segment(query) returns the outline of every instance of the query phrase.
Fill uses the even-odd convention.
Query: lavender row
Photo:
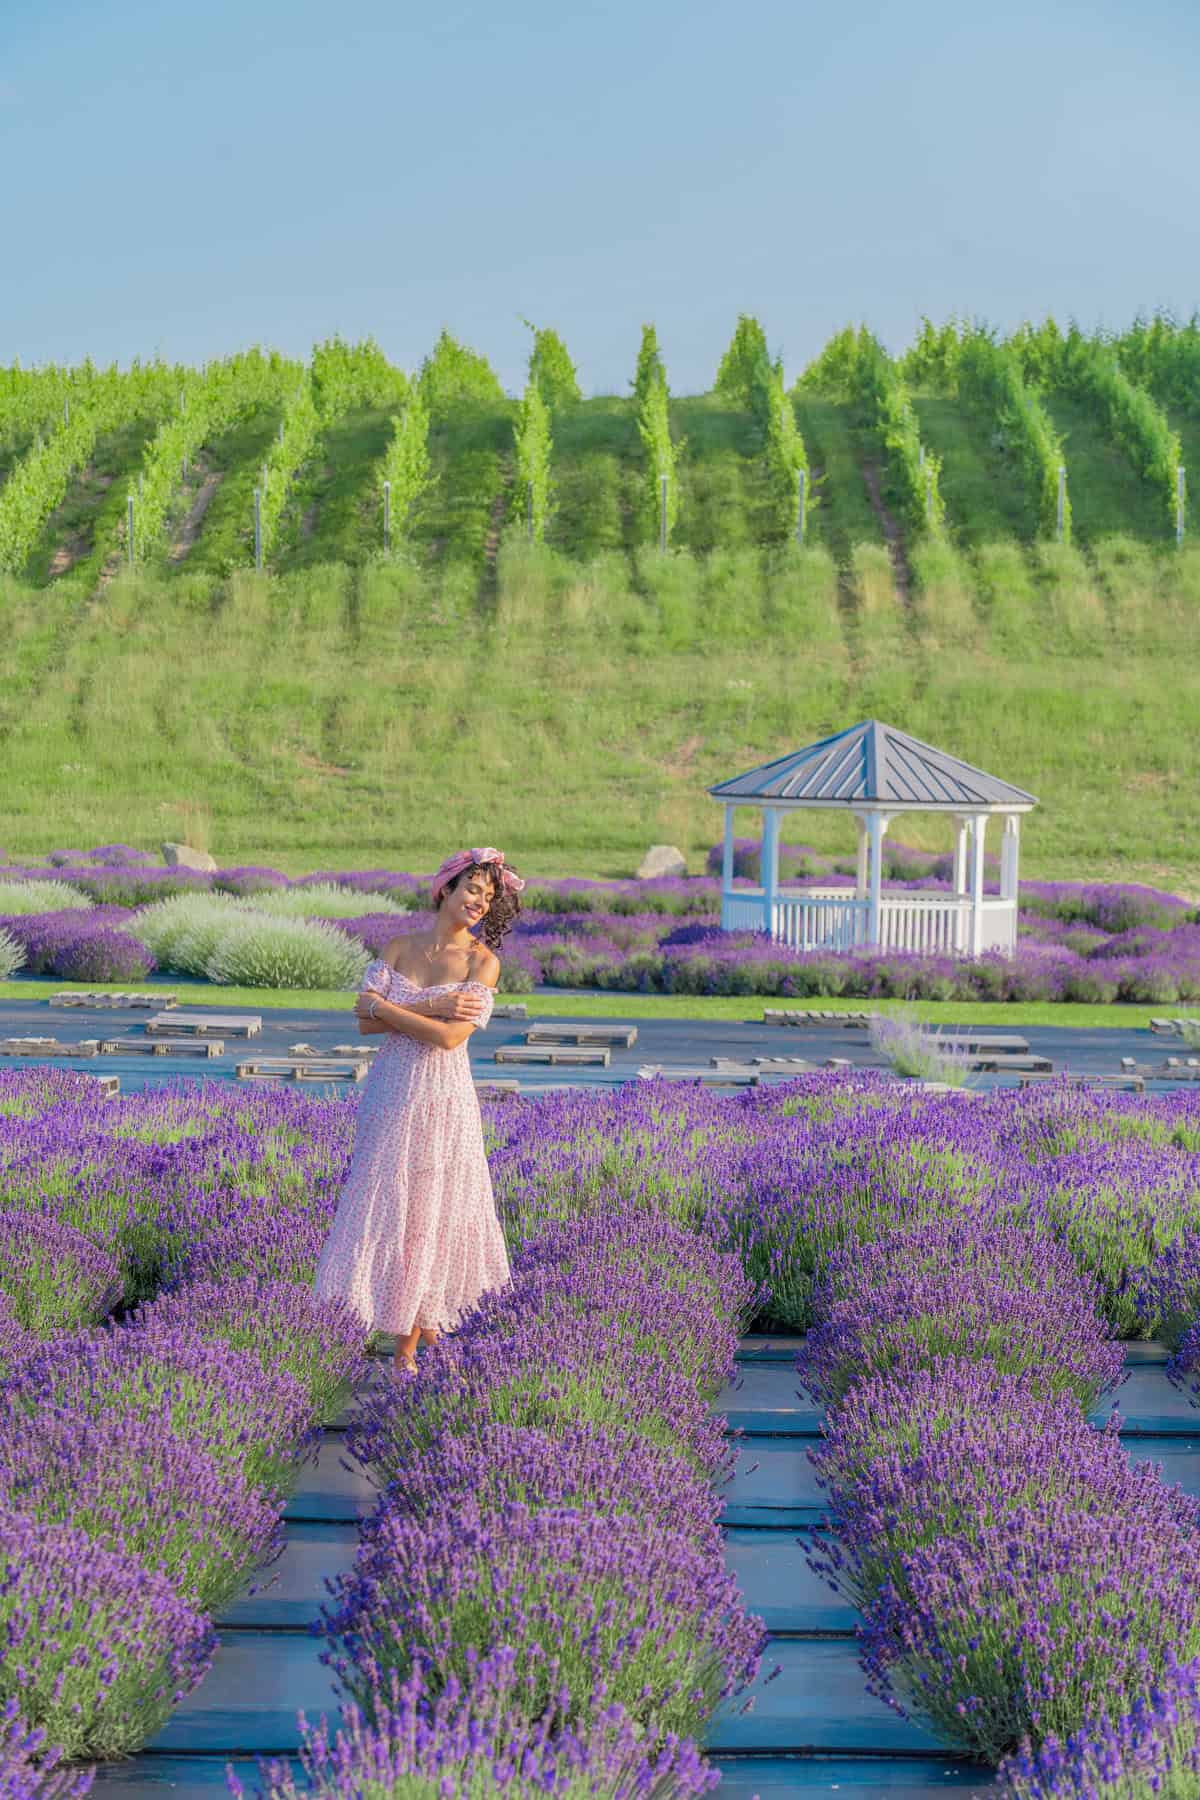
[[[1195,1743],[1194,1671],[1176,1665],[1200,1654],[1200,1598],[1194,1578],[1200,1544],[1195,1501],[1148,1464],[1131,1465],[1115,1429],[1093,1430],[1083,1412],[1121,1380],[1120,1327],[1146,1328],[1170,1308],[1195,1309],[1196,1109],[1077,1104],[1065,1093],[1029,1106],[1002,1102],[959,1108],[967,1129],[937,1133],[937,1160],[909,1145],[909,1187],[925,1187],[915,1207],[864,1203],[812,1274],[806,1301],[812,1327],[798,1362],[803,1385],[830,1406],[817,1466],[828,1497],[830,1535],[812,1555],[813,1566],[861,1608],[860,1654],[871,1690],[901,1712],[921,1718],[949,1744],[995,1764],[1013,1794],[1151,1792],[1154,1769],[1186,1768]],[[873,1172],[898,1168],[884,1128],[877,1132]],[[969,1180],[955,1153],[974,1138],[982,1161]],[[951,1216],[935,1217],[929,1203],[940,1188]]]
[[[260,1268],[221,1282],[188,1281],[188,1247],[253,1208],[258,1184],[280,1185],[266,1170],[289,1164],[292,1202],[314,1206],[320,1155],[297,1156],[297,1146],[314,1135],[303,1107],[258,1107],[211,1092],[197,1101],[177,1090],[146,1101],[100,1102],[87,1079],[49,1070],[0,1076],[0,1188],[6,1208],[0,1269],[0,1487],[6,1519],[0,1538],[0,1699],[11,1722],[4,1748],[15,1792],[80,1793],[87,1782],[53,1774],[54,1760],[122,1756],[156,1733],[174,1705],[204,1677],[216,1644],[211,1617],[280,1552],[282,1510],[302,1463],[364,1369],[363,1329],[345,1308],[315,1300],[307,1284],[272,1278]],[[286,1206],[274,1215],[275,1229],[287,1229]],[[163,1253],[177,1237],[178,1259]]]
[[[432,1791],[474,1795],[546,1793],[676,1799],[708,1791],[718,1781],[693,1742],[714,1708],[754,1677],[766,1638],[760,1622],[746,1615],[724,1561],[716,1480],[731,1469],[731,1446],[710,1402],[732,1370],[738,1332],[761,1298],[737,1257],[663,1211],[607,1192],[527,1235],[506,1290],[488,1296],[451,1337],[425,1356],[419,1375],[379,1376],[364,1394],[350,1425],[349,1450],[383,1488],[351,1570],[335,1584],[318,1626],[347,1704],[341,1732],[309,1731],[302,1759],[309,1794],[345,1796],[374,1781],[424,1780]],[[264,1789],[279,1800],[297,1793],[286,1766],[264,1767]],[[502,1137],[512,1115],[493,1122]]]

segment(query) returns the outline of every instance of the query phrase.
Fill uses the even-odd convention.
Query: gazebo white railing
[[[799,950],[845,950],[863,947],[974,956],[992,949],[1010,953],[1016,945],[1020,817],[1037,803],[1034,797],[877,721],[869,721],[708,789],[725,807],[721,926],[727,929],[760,929]],[[859,826],[855,888],[780,888],[778,876],[781,815],[800,808],[850,811]],[[883,846],[888,827],[899,814],[929,811],[953,815],[958,827],[950,895],[882,889]],[[763,816],[761,887],[733,887],[734,809],[745,803],[760,806]],[[984,893],[985,844],[988,822],[1002,817],[999,896]]]

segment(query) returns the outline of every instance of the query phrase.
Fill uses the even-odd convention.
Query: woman
[[[466,1044],[472,1031],[488,1023],[500,971],[495,949],[521,908],[516,896],[525,885],[495,848],[461,850],[443,862],[432,882],[433,928],[391,939],[381,959],[369,964],[355,1007],[360,1033],[386,1036],[362,1089],[350,1173],[315,1275],[317,1295],[344,1297],[372,1329],[395,1334],[395,1368],[415,1372],[417,1345],[453,1328],[486,1290],[502,1286],[509,1278],[508,1257],[495,1206]]]

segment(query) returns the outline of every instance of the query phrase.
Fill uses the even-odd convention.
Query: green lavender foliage
[[[551,413],[580,401],[582,397],[576,369],[560,335],[551,328],[539,328],[526,318],[524,323],[533,334],[534,340],[529,363],[529,378],[536,386],[542,400]]]
[[[531,520],[533,542],[543,543],[552,505],[552,448],[550,410],[532,370],[514,425],[516,469],[516,477],[512,495],[512,510],[515,517],[527,517]]]
[[[428,445],[429,413],[420,391],[414,387],[394,421],[392,440],[382,465],[381,481],[391,482],[391,530],[394,539],[403,539],[411,528],[420,500],[433,481]]]
[[[424,360],[418,378],[421,396],[432,419],[437,420],[465,404],[484,405],[503,404],[505,397],[501,383],[485,357],[459,343],[444,327],[432,351]]]

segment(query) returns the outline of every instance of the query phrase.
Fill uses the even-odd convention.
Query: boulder
[[[687,875],[687,865],[685,856],[677,847],[669,845],[655,845],[650,847],[637,869],[636,875],[639,880],[667,877],[679,878]]]
[[[219,865],[209,853],[181,843],[164,842],[161,847],[164,861],[168,866],[177,866],[210,873],[216,871]]]

